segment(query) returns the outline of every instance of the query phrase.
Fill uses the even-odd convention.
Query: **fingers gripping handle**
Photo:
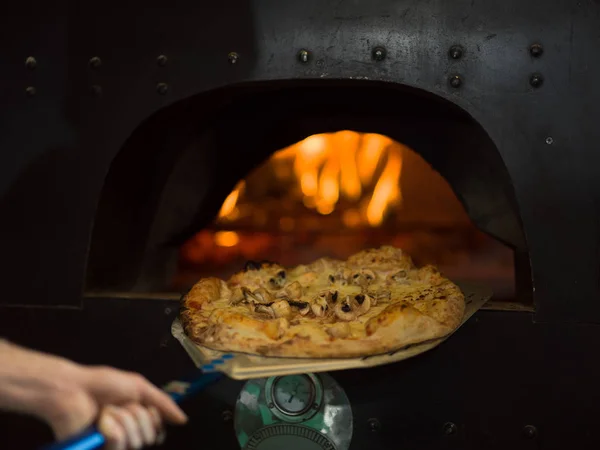
[[[210,363],[203,366],[188,377],[169,382],[163,388],[177,404],[201,391],[208,386],[222,378],[223,374],[217,371],[217,367],[227,359],[230,359],[230,355],[226,355],[223,359],[214,360]],[[66,440],[54,443],[44,447],[40,450],[91,450],[100,449],[105,443],[105,437],[101,434],[96,426],[91,426],[80,433]]]

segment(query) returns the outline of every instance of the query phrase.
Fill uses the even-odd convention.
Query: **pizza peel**
[[[451,336],[455,331],[443,337],[412,345],[383,354],[354,358],[309,358],[267,357],[241,353],[224,353],[204,347],[195,343],[186,335],[179,319],[175,319],[171,327],[172,334],[181,344],[197,367],[201,367],[214,360],[220,360],[225,356],[230,358],[218,365],[217,370],[231,378],[239,380],[297,374],[335,371],[335,370],[367,368],[392,363],[413,357],[432,349],[439,345]],[[456,283],[461,289],[465,297],[466,306],[464,316],[457,330],[478,310],[492,297],[492,291],[487,288],[465,283]]]

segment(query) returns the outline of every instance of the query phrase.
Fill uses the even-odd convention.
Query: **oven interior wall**
[[[376,83],[336,82],[318,86],[307,83],[243,86],[216,93],[207,98],[196,98],[150,119],[136,131],[114,161],[106,181],[96,218],[87,271],[87,290],[92,291],[163,291],[173,276],[181,243],[212,221],[225,198],[235,184],[276,150],[312,134],[350,128],[357,131],[381,133],[410,146],[447,180],[472,220],[480,229],[514,248],[517,254],[527,254],[510,178],[492,142],[480,126],[466,113],[452,104],[417,90]],[[524,298],[531,298],[530,276],[524,275],[518,290]],[[205,109],[214,111],[208,123],[201,120],[206,114]]]

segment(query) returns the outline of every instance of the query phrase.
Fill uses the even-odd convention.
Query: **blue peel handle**
[[[217,367],[225,362],[224,359],[231,359],[225,358],[223,359],[215,360],[210,363],[203,366],[188,377],[168,383],[163,389],[167,392],[176,403],[180,403],[187,398],[192,396],[223,377],[223,374],[217,371]],[[99,449],[105,444],[105,438],[98,430],[96,426],[92,426],[82,432],[66,440],[54,443],[44,447],[40,450],[94,450]]]

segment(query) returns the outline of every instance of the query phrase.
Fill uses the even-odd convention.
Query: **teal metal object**
[[[352,435],[352,412],[348,398],[340,386],[328,374],[303,374],[250,380],[244,386],[237,399],[234,421],[237,439],[243,450],[272,450],[285,448],[287,450],[346,450],[349,446]]]

